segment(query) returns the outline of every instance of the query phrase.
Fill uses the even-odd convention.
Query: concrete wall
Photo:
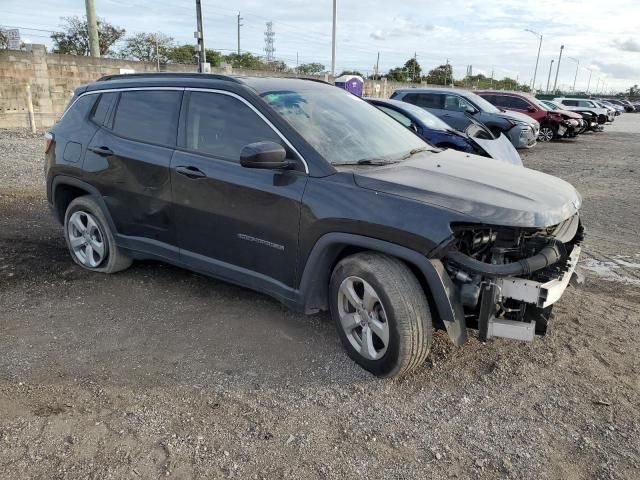
[[[28,127],[29,123],[26,99],[26,84],[31,86],[35,119],[37,128],[45,128],[51,126],[59,118],[77,86],[83,83],[92,82],[103,76],[121,73],[121,69],[133,70],[138,73],[156,71],[157,67],[154,63],[47,53],[43,45],[32,45],[32,51],[0,50],[0,128]],[[388,97],[394,89],[410,85],[392,82],[366,80],[365,85],[365,96]],[[212,68],[212,73],[259,76],[296,76],[291,74],[234,69],[228,68]],[[170,64],[161,66],[162,71],[196,71],[196,65],[186,65]],[[326,75],[321,79],[330,80]]]
[[[75,88],[80,84],[94,81],[104,75],[117,74],[124,68],[140,72],[157,70],[155,64],[114,59],[67,55],[62,55],[47,53],[43,45],[33,45],[32,51],[0,50],[0,127],[28,127],[28,117],[26,99],[26,84],[31,85],[36,125],[40,128],[52,125],[63,111]],[[170,69],[180,71],[194,70],[192,65],[172,65]]]

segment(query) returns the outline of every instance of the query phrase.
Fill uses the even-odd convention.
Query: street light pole
[[[541,34],[530,29],[525,29],[525,31],[529,32],[535,35],[539,36],[539,47],[535,66],[533,79],[531,85],[531,89],[534,90],[535,88],[535,83],[540,56],[543,37]]]
[[[559,70],[561,63],[562,55],[564,47],[564,45],[561,45],[560,50],[559,57],[556,69],[556,73],[555,77],[553,90],[554,92],[556,91],[558,75],[559,74]]]
[[[554,59],[551,59],[547,83],[546,90],[547,95],[549,92],[550,78],[554,61]]]
[[[333,0],[333,16],[332,39],[332,46],[331,69],[331,73],[332,77],[335,77],[335,68],[336,46],[336,31],[337,9],[336,0]]]
[[[590,73],[588,83],[586,92],[587,94],[589,93],[590,83],[592,75],[592,71],[591,69],[587,69]]]
[[[576,68],[576,72],[574,78],[573,88],[572,90],[575,94],[576,82],[578,73],[579,65],[580,64],[579,59],[577,59],[573,57],[566,57],[576,62],[577,64]]]

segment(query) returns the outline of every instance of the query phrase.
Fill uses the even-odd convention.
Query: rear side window
[[[443,109],[443,99],[442,95],[437,94],[425,93],[411,93],[406,95],[403,99],[405,101],[424,108]]]
[[[280,138],[269,125],[244,103],[237,99],[228,95],[203,92],[191,92],[187,103],[186,118],[186,145],[188,149],[212,155],[224,159],[239,162],[241,150],[247,145],[254,142],[267,141],[282,143]]]
[[[529,104],[525,101],[517,97],[509,96],[504,96],[505,104],[504,106],[515,109],[526,110],[529,108]]]
[[[114,120],[113,131],[119,135],[144,142],[171,146],[175,145],[181,97],[182,91],[132,91],[130,92],[122,92],[118,104]]]
[[[578,106],[578,102],[574,100],[562,100],[562,102],[564,105],[571,106]]]
[[[480,96],[492,104],[498,106],[502,106],[501,101],[502,97],[493,95],[483,94],[479,94],[479,96]]]
[[[91,118],[96,124],[100,125],[104,125],[110,108],[114,100],[117,96],[117,93],[113,92],[109,93],[104,93],[100,95],[98,101],[94,107],[93,112]]]
[[[58,124],[58,125],[71,126],[75,125],[77,127],[79,123],[86,121],[86,118],[89,112],[92,108],[96,100],[96,95],[85,95],[78,98],[67,108]]]

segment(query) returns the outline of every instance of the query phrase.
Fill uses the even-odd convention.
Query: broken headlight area
[[[535,333],[544,335],[553,304],[559,299],[569,284],[580,280],[575,270],[584,233],[578,213],[560,224],[545,228],[517,228],[476,225],[457,225],[453,227],[454,235],[443,254],[444,265],[456,289],[455,294],[464,309],[467,325],[478,327],[480,340],[496,336],[527,340],[532,340]]]

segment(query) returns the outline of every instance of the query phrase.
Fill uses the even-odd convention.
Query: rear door
[[[171,177],[176,220],[182,261],[196,269],[234,280],[238,274],[244,276],[243,283],[250,277],[261,284],[275,281],[293,287],[296,270],[299,221],[302,196],[308,177],[301,162],[264,118],[244,100],[234,94],[222,92],[186,91],[181,117],[180,148],[171,162]],[[239,164],[240,152],[245,145],[259,141],[271,141],[282,144],[287,150],[289,158],[298,161],[301,170],[282,171],[244,168]]]
[[[173,246],[177,257],[177,243],[170,215],[171,196],[170,165],[176,143],[178,122],[182,90],[141,90],[123,91],[109,101],[115,103],[104,112],[100,104],[95,108],[101,119],[108,116],[103,122],[104,126],[97,131],[90,144],[84,160],[85,176],[101,193],[113,219],[119,236],[119,243],[136,248],[155,249]]]

